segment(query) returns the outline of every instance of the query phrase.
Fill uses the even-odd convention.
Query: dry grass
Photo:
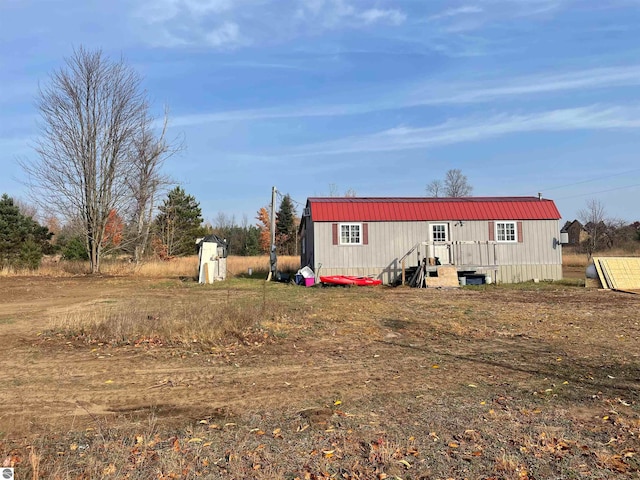
[[[104,262],[101,268],[102,273],[108,275],[144,277],[157,278],[196,277],[198,269],[198,258],[195,254],[194,256],[173,258],[167,261],[156,259],[145,261],[137,265],[130,263],[119,261]]]
[[[230,275],[246,275],[251,268],[254,273],[267,273],[270,268],[270,263],[269,256],[265,255],[261,256],[254,256],[250,257],[236,256],[229,257],[227,265]],[[296,256],[278,256],[278,270],[282,272],[296,272],[300,267],[300,257]]]
[[[562,261],[563,259],[563,266],[567,267],[586,267],[589,260],[587,255],[583,253],[563,252]]]
[[[102,275],[119,276],[128,276],[154,278],[173,277],[196,277],[198,267],[198,257],[194,255],[187,257],[179,257],[166,261],[155,259],[145,261],[137,265],[125,260],[111,259],[104,259],[101,265],[101,271]],[[68,261],[53,257],[44,259],[39,269],[35,270],[7,268],[0,269],[0,277],[22,276],[67,277],[82,275],[88,275],[90,271],[89,263],[81,261]],[[239,275],[247,275],[250,268],[257,275],[266,274],[269,270],[269,257],[264,255],[251,257],[235,256],[230,256],[227,260],[228,275],[232,276]],[[300,259],[296,256],[280,256],[278,260],[278,270],[284,272],[296,272],[300,267]]]
[[[248,299],[236,299],[219,302],[211,302],[194,298],[176,301],[170,298],[161,298],[150,301],[144,299],[111,307],[105,306],[86,313],[71,312],[65,314],[54,321],[53,329],[45,334],[51,336],[56,335],[94,345],[107,345],[113,347],[128,345],[180,346],[198,349],[206,349],[213,346],[239,340],[246,344],[248,338],[252,338],[263,333],[260,329],[260,322],[272,319],[277,313],[277,308],[270,304],[269,312],[265,311],[267,305]]]
[[[44,263],[37,270],[25,269],[18,269],[11,267],[6,267],[0,268],[0,277],[18,277],[31,276],[54,277],[68,277],[76,275],[85,274],[89,273],[89,269],[88,265],[84,265],[76,262],[65,262],[69,264],[67,265],[48,263]]]
[[[576,267],[586,267],[590,261],[589,256],[585,253],[578,253],[570,249],[566,249],[563,252],[563,266]],[[604,256],[608,257],[629,256],[640,256],[640,249],[632,251],[627,249],[613,249],[594,253],[593,256]]]

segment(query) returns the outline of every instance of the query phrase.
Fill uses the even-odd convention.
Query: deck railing
[[[400,260],[402,268],[402,283],[404,284],[406,280],[405,273],[406,263],[411,254],[415,252],[417,257],[416,261],[416,265],[420,265],[423,258],[433,258],[433,265],[427,266],[435,266],[435,247],[446,248],[448,253],[449,259],[448,264],[453,265],[461,269],[467,268],[471,270],[480,268],[485,269],[489,268],[494,269],[497,267],[497,242],[493,241],[451,241],[443,242],[423,241],[415,244]],[[426,251],[423,251],[422,247],[426,247]]]

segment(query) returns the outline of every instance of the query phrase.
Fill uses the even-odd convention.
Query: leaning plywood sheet
[[[610,287],[617,290],[632,291],[640,289],[640,258],[636,257],[599,257],[599,263]]]
[[[600,258],[598,257],[593,257],[594,265],[603,288],[606,289],[610,289],[609,285],[608,284],[603,271],[602,270],[600,263]]]
[[[599,263],[600,265],[601,270],[604,274],[605,280],[609,288],[614,289],[615,289],[613,280],[608,269],[608,265],[606,261],[606,259],[600,259]]]

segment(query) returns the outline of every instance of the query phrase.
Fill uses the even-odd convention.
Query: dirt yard
[[[0,376],[0,462],[16,468],[17,478],[344,478],[459,479],[636,478],[640,469],[640,296],[557,285],[488,286],[451,290],[422,290],[402,288],[304,288],[240,278],[208,287],[180,280],[81,277],[59,278],[0,278],[0,340],[3,352]],[[232,328],[236,317],[243,328]],[[212,324],[197,323],[206,316]]]

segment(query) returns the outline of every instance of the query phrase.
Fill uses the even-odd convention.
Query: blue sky
[[[37,89],[77,46],[102,49],[110,57],[124,57],[142,76],[157,115],[167,106],[170,111],[170,136],[183,136],[186,150],[166,163],[166,171],[200,201],[205,219],[213,222],[219,211],[252,221],[258,208],[268,203],[272,184],[301,204],[309,196],[328,194],[332,183],[341,191],[353,189],[361,196],[423,196],[428,182],[442,177],[449,168],[459,168],[467,175],[476,195],[542,195],[555,200],[564,219],[574,219],[590,198],[601,200],[609,217],[640,221],[640,0],[477,0],[108,0],[0,0],[0,191],[28,200],[16,159],[35,156],[31,146],[38,133],[35,100]]]

